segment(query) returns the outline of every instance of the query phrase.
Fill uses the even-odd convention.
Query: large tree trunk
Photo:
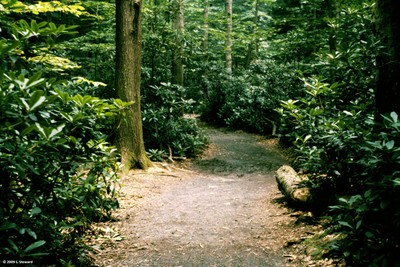
[[[226,6],[227,24],[225,49],[226,69],[227,73],[232,73],[232,0],[226,0]]]
[[[183,86],[184,82],[184,77],[183,54],[183,49],[184,45],[183,41],[184,21],[184,4],[183,0],[174,0],[173,4],[174,13],[176,14],[174,20],[174,28],[176,32],[176,36],[175,40],[176,44],[176,48],[173,53],[172,66],[172,83]]]
[[[145,151],[143,137],[140,98],[141,59],[141,0],[116,0],[116,88],[118,97],[124,101],[134,102],[126,111],[126,115],[118,130],[117,141],[121,154],[121,161],[124,166],[124,171],[128,171],[132,167],[139,167],[146,169],[151,166],[151,162],[148,158]]]
[[[376,0],[376,28],[380,42],[380,46],[385,47],[379,51],[377,58],[377,78],[375,95],[377,112],[376,120],[381,121],[381,114],[389,113],[393,111],[400,115],[400,6],[397,0]]]

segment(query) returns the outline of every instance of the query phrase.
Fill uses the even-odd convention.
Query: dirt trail
[[[274,171],[285,162],[285,158],[279,153],[274,140],[267,140],[255,135],[212,128],[205,128],[211,139],[211,145],[201,158],[180,164],[159,164],[147,172],[135,171],[124,177],[122,190],[126,196],[121,198],[121,208],[116,214],[118,220],[112,223],[100,224],[99,228],[107,238],[98,238],[96,242],[98,250],[94,257],[98,266],[271,266],[304,266],[304,257],[298,253],[300,249],[286,244],[294,244],[312,231],[308,226],[295,224],[296,217],[279,202],[281,196],[275,184]]]

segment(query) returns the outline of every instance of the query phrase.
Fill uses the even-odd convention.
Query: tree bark
[[[232,73],[232,0],[226,0],[226,5],[227,25],[226,36],[225,49],[226,69],[227,73],[230,74]]]
[[[400,15],[400,7],[396,0],[376,0],[376,29],[380,44],[383,48],[378,52],[377,61],[376,89],[375,94],[376,105],[377,111],[376,118],[377,122],[382,120],[381,114],[385,114],[394,111],[400,115]]]
[[[174,23],[174,28],[176,32],[175,43],[176,41],[176,48],[173,53],[172,66],[172,84],[175,84],[183,86],[184,84],[184,77],[183,54],[183,49],[184,45],[183,41],[184,21],[184,4],[183,0],[174,0],[173,6],[175,13]]]
[[[205,52],[207,56],[208,52],[208,45],[209,27],[209,4],[208,0],[204,0],[204,8],[203,12],[204,20],[204,29],[203,46],[204,52]]]
[[[294,169],[287,165],[283,165],[283,166],[279,168],[276,172],[276,179],[279,189],[286,198],[291,202],[297,204],[305,204],[311,202],[311,194],[309,188],[306,187],[300,184],[304,181],[296,172]]]
[[[116,88],[118,96],[121,100],[128,102],[133,102],[126,111],[125,117],[118,130],[117,137],[117,141],[121,156],[121,162],[124,166],[124,172],[128,171],[131,167],[139,167],[145,169],[151,166],[151,162],[148,158],[145,151],[143,137],[141,112],[140,101],[141,58],[141,0],[116,0]]]

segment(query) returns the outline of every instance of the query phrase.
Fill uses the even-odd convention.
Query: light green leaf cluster
[[[0,3],[0,12],[7,12],[7,10],[11,10],[14,12],[24,13],[28,12],[37,15],[41,13],[52,12],[57,12],[68,13],[74,15],[78,17],[82,15],[89,16],[87,15],[91,15],[87,12],[86,12],[84,7],[79,4],[68,5],[63,3],[59,1],[53,1],[45,2],[39,1],[34,4],[26,4],[20,1],[10,0],[2,0]]]
[[[81,67],[76,63],[68,59],[63,57],[59,57],[51,54],[44,54],[39,56],[33,57],[28,60],[29,61],[33,63],[39,63],[47,65],[53,69],[55,71],[64,71],[70,69],[77,69]]]

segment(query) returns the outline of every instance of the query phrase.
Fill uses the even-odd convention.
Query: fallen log
[[[279,189],[282,193],[288,200],[290,202],[294,204],[309,204],[311,201],[311,194],[310,189],[303,184],[302,183],[305,179],[299,176],[295,170],[291,167],[287,165],[282,165],[276,172],[276,179]]]

